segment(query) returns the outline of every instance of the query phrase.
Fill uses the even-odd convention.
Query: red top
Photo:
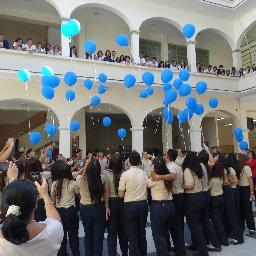
[[[249,160],[249,165],[252,171],[252,176],[255,177],[256,177],[256,159],[253,159]]]

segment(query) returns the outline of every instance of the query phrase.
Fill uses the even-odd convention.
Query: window
[[[209,50],[201,49],[197,48],[199,49],[196,49],[197,63],[201,63],[203,65],[207,65],[208,67],[209,63]]]
[[[157,41],[155,41],[144,39],[140,39],[140,52],[143,52],[145,56],[146,55],[149,55],[151,57],[155,57],[158,59],[156,60],[161,60],[161,42]]]
[[[252,41],[249,42],[249,43],[242,46],[241,45],[241,50],[242,64],[243,68],[247,68],[247,66],[251,66],[251,65],[256,63],[255,59],[256,55],[256,41],[254,40]]]

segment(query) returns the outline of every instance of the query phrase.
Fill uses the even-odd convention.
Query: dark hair
[[[19,158],[24,154],[26,154],[22,151],[17,151],[14,156],[17,161],[18,159]]]
[[[250,152],[252,155],[252,159],[256,159],[256,155],[254,151],[250,151]]]
[[[241,171],[237,160],[235,154],[230,154],[232,153],[226,155],[226,157],[227,167],[229,168],[233,168],[235,170],[237,178],[239,179],[240,177],[240,173]]]
[[[13,182],[6,186],[3,192],[3,209],[7,212],[9,206],[14,205],[20,207],[20,215],[18,216],[11,214],[6,217],[3,223],[2,229],[2,233],[5,239],[10,242],[17,245],[23,244],[29,240],[29,234],[27,228],[26,228],[30,217],[34,210],[36,206],[37,196],[38,198],[38,193],[36,188],[34,184],[27,180],[21,179]]]
[[[30,154],[32,151],[35,151],[31,148],[30,148],[26,150],[26,155]]]
[[[54,163],[52,167],[51,172],[55,173],[56,176],[55,177],[57,180],[57,199],[60,200],[62,195],[62,189],[63,181],[64,179],[73,180],[73,178],[71,170],[71,166],[66,163],[63,161],[58,161]]]
[[[223,154],[219,153],[218,152],[219,157],[217,162],[218,162],[223,165],[224,169],[226,169],[226,170],[229,175],[230,172],[228,167],[229,167],[227,163],[227,160]]]
[[[247,155],[242,154],[238,154],[238,164],[240,168],[240,169],[242,172],[244,168],[247,164],[248,166],[248,160],[246,156]]]
[[[177,150],[173,149],[169,149],[167,152],[167,157],[168,157],[170,161],[175,161],[178,155]]]
[[[30,40],[32,41],[32,38],[27,38],[27,41],[31,41]]]
[[[115,190],[116,196],[118,192],[118,188],[121,175],[123,168],[122,160],[121,159],[120,155],[114,154],[113,154],[110,160],[109,165],[109,169],[112,170],[113,174],[113,177]]]
[[[186,168],[190,169],[190,171],[194,172],[194,173],[197,177],[201,179],[203,176],[203,171],[196,154],[196,152],[188,151],[186,154],[186,156],[182,165],[183,170],[184,172]]]
[[[31,174],[33,172],[43,172],[42,165],[40,161],[38,159],[34,158],[30,158],[25,161],[25,178],[27,179],[31,179],[30,173]]]
[[[101,167],[99,161],[95,159],[92,159],[89,163],[87,167],[86,173],[88,186],[91,199],[92,203],[98,203],[101,201],[103,193],[103,187],[101,179]]]
[[[165,175],[170,173],[163,158],[164,157],[159,156],[153,161],[154,169],[155,173],[159,175]],[[165,186],[168,191],[170,192],[172,188],[172,182],[170,181],[164,181]]]
[[[205,167],[207,171],[208,177],[211,177],[211,169],[208,163],[209,161],[209,154],[204,150],[200,151],[198,154],[198,158],[199,162],[203,164]]]
[[[212,167],[211,173],[211,177],[216,178],[222,178],[224,175],[224,167],[220,162],[216,162]]]
[[[141,160],[140,155],[137,151],[135,151],[135,150],[131,152],[129,156],[129,161],[132,166],[137,166],[139,165]]]
[[[16,38],[15,42],[17,43],[19,41],[23,39],[19,37],[17,38]]]

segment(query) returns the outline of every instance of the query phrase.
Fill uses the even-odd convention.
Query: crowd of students
[[[244,152],[240,154],[230,154],[224,155],[205,146],[201,152],[170,149],[166,155],[151,156],[145,151],[142,156],[133,150],[126,161],[119,152],[104,156],[102,152],[88,153],[86,158],[82,158],[82,150],[77,149],[73,159],[65,159],[60,153],[54,161],[50,157],[51,148],[43,149],[38,157],[33,149],[17,152],[12,156],[14,140],[9,139],[0,154],[0,174],[1,216],[2,228],[0,232],[0,252],[4,255],[60,255],[67,255],[67,245],[68,237],[73,256],[80,256],[78,235],[79,225],[79,213],[85,233],[84,242],[86,256],[102,255],[104,234],[106,226],[108,230],[107,244],[109,256],[116,256],[118,236],[122,255],[141,256],[147,256],[146,226],[149,206],[150,206],[151,227],[157,255],[169,255],[173,249],[177,256],[187,255],[184,239],[184,222],[185,218],[191,233],[192,243],[187,249],[198,251],[196,255],[208,255],[208,251],[221,251],[222,246],[236,245],[244,243],[243,236],[246,224],[249,234],[255,234],[255,225],[252,208],[252,202],[255,198],[254,184],[256,175],[256,160],[254,152]]]
[[[53,45],[53,46],[49,43],[43,44],[42,42],[38,42],[35,46],[31,38],[28,38],[24,44],[22,38],[17,38],[13,44],[10,48],[9,42],[5,39],[3,34],[0,34],[0,48],[5,48],[7,49],[11,48],[15,50],[26,51],[33,53],[38,53],[54,55],[62,55],[61,48],[57,45]],[[223,65],[219,65],[219,67],[210,65],[205,65],[198,63],[197,66],[197,72],[202,73],[221,76],[234,77],[243,77],[248,74],[256,72],[256,65],[248,66],[245,70],[241,67],[238,71],[234,66],[230,69],[224,69]],[[141,52],[140,57],[140,65],[149,67],[154,68],[168,68],[175,71],[188,68],[186,62],[182,60],[179,65],[175,59],[171,63],[168,61],[157,61],[157,57],[152,57]],[[134,62],[131,57],[127,55],[123,55],[117,56],[116,50],[106,50],[104,54],[102,50],[100,50],[94,55],[86,53],[83,58],[87,59],[119,63],[130,65]],[[78,58],[78,51],[76,46],[70,46],[70,57]]]

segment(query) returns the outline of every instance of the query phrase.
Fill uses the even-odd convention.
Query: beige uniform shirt
[[[205,176],[202,177],[202,181],[203,191],[205,192],[209,190],[208,179],[208,175],[207,170],[204,164],[203,163],[199,164],[201,165],[203,171],[203,175]]]
[[[245,166],[242,171],[240,175],[239,184],[239,186],[245,187],[243,186],[249,186],[250,184],[248,178],[251,177],[252,177],[252,172],[250,167],[249,166]]]
[[[210,195],[213,196],[219,196],[223,195],[223,188],[222,190],[223,182],[223,178],[219,178],[217,177],[215,178],[211,178],[209,181]]]
[[[70,208],[71,206],[75,206],[75,194],[78,194],[79,192],[79,187],[77,182],[72,180],[64,179],[63,181],[62,188],[62,192],[61,197],[59,200],[57,199],[56,207],[59,208]],[[54,181],[51,188],[51,194],[57,194],[57,189],[58,181]]]
[[[152,168],[153,170],[152,166],[153,168],[152,161],[149,159],[145,160],[144,158],[142,161],[142,168],[146,173],[149,177],[151,174]]]
[[[152,181],[152,180],[150,177],[147,182],[147,187],[151,189],[151,192],[152,200],[160,201],[167,200],[172,200],[172,193],[167,190],[166,188],[163,180],[156,181]]]
[[[123,173],[122,174],[120,179],[119,186],[118,190],[123,191],[125,191],[124,202],[128,202],[137,201],[147,200],[147,179],[148,179],[147,175],[143,170],[138,167],[132,166],[130,169]]]
[[[107,170],[106,172],[109,188],[109,196],[110,198],[114,198],[118,197],[118,196],[115,191],[114,177],[112,172],[111,170]]]
[[[237,179],[236,172],[231,166],[229,169],[229,176],[235,176]],[[231,188],[235,188],[238,186],[235,185],[231,185]]]
[[[197,177],[190,169],[186,168],[184,172],[184,184],[187,185],[193,185],[193,188],[190,190],[185,190],[185,193],[195,193],[202,192],[202,180]]]
[[[184,193],[183,184],[183,171],[181,167],[177,164],[174,162],[169,162],[168,164],[167,162],[167,167],[170,173],[176,174],[175,175],[175,179],[173,181],[173,194],[177,194]]]

